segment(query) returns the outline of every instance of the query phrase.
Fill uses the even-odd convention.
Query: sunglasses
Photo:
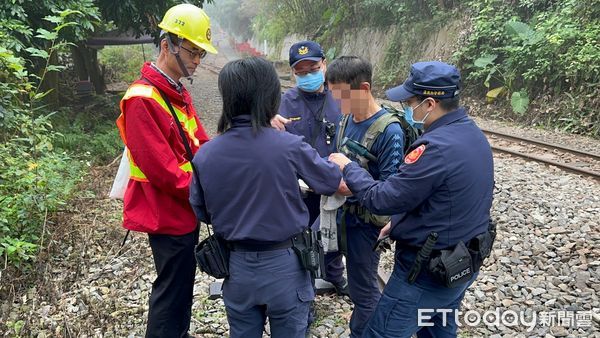
[[[180,48],[188,52],[190,56],[191,59],[196,59],[194,58],[198,57],[201,59],[205,58],[207,54],[206,50],[202,50],[194,51],[187,48],[181,45]]]

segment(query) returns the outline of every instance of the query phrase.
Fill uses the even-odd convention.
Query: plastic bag
[[[123,199],[126,190],[130,175],[130,171],[129,162],[127,154],[127,149],[125,146],[122,156],[117,173],[113,182],[111,190],[109,194],[109,198],[114,199]]]

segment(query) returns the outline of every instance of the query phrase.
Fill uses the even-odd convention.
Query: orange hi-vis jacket
[[[142,78],[131,85],[120,102],[121,114],[117,120],[121,138],[127,147],[130,166],[130,177],[124,197],[123,226],[127,229],[154,234],[182,235],[192,232],[196,226],[196,218],[189,202],[189,186],[193,174],[191,165],[187,158],[186,150],[175,121],[167,105],[156,88],[160,88],[165,93],[174,109],[188,139],[192,152],[196,152],[202,144],[209,140],[193,106],[191,98],[186,89],[182,87],[181,93],[174,88],[165,77],[152,67],[149,63],[145,63],[141,70]]]

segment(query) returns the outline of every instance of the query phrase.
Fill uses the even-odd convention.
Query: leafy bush
[[[560,1],[522,0],[514,2],[507,2],[500,0],[485,0],[483,1],[471,1],[469,5],[474,14],[473,31],[467,42],[457,55],[465,80],[473,93],[480,93],[482,83],[488,90],[487,95],[489,102],[504,98],[510,101],[515,113],[522,115],[527,112],[530,98],[550,97],[567,100],[565,93],[575,96],[583,96],[597,89],[600,78],[600,45],[598,39],[600,35],[600,8],[591,1],[578,1],[574,0]],[[588,110],[590,114],[599,114],[597,105]],[[568,116],[572,111],[563,111],[559,114]],[[561,118],[556,118],[557,123],[561,126]]]
[[[2,44],[16,31],[33,36],[34,32],[23,28],[20,24],[8,21],[0,21],[0,77],[1,81],[0,112],[0,255],[5,262],[20,269],[27,269],[27,264],[35,255],[44,232],[45,221],[48,214],[61,208],[75,190],[76,184],[80,181],[82,165],[65,153],[57,152],[53,143],[57,134],[53,130],[50,121],[53,112],[45,112],[45,107],[39,102],[48,92],[39,90],[47,73],[59,71],[63,67],[50,65],[48,61],[53,54],[66,47],[66,43],[58,38],[60,29],[76,24],[67,19],[78,12],[66,10],[43,18],[55,26],[51,31],[41,28],[36,29],[35,38],[45,41],[48,50],[31,47],[21,51],[26,57],[17,54],[18,44]],[[31,73],[26,67],[32,58],[45,60],[46,65],[40,74]]]
[[[155,46],[151,44],[143,44],[145,45],[125,46],[107,46],[99,51],[99,61],[104,71],[105,80],[109,83],[112,82],[124,82],[129,83],[140,77],[140,65],[145,61],[152,59],[155,53]]]
[[[6,256],[9,262],[17,267],[23,267],[23,264],[34,257],[41,238],[44,225],[48,214],[62,208],[74,192],[77,184],[81,181],[83,165],[79,162],[72,159],[65,153],[48,152],[36,157],[31,153],[24,152],[20,144],[12,142],[0,146],[0,210],[0,255]]]
[[[122,152],[123,145],[114,122],[119,114],[119,104],[120,96],[116,95],[95,96],[86,106],[62,111],[52,116],[52,123],[58,133],[53,142],[58,151],[65,151],[77,159],[91,162],[91,164],[101,165],[110,162]]]

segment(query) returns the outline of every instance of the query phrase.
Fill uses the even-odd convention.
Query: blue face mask
[[[405,118],[410,125],[420,130],[424,129],[424,123],[428,116],[430,112],[428,112],[422,120],[418,121],[414,120],[414,109],[418,108],[419,106],[425,102],[426,101],[423,101],[413,108],[411,106],[407,104],[404,108],[404,112]]]
[[[302,76],[294,75],[295,77],[298,88],[306,92],[316,92],[324,83],[324,73],[320,70],[315,72],[306,74]]]

